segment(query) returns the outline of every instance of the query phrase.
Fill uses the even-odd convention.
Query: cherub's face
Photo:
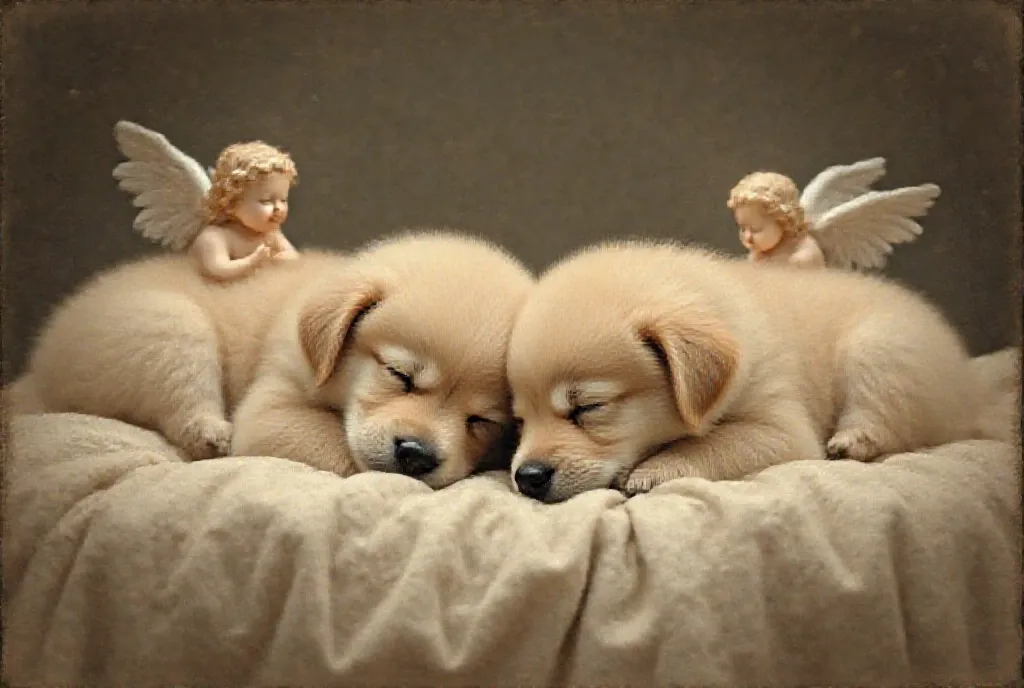
[[[287,176],[280,173],[271,173],[251,183],[238,200],[233,210],[233,214],[237,220],[254,232],[267,233],[279,230],[288,216],[288,197],[291,184]]]
[[[734,217],[740,229],[739,233],[741,242],[747,249],[762,252],[770,251],[780,243],[784,236],[784,231],[781,225],[763,209],[762,205],[755,203],[746,203],[734,208]]]

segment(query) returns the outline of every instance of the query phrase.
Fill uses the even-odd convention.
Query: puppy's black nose
[[[515,471],[515,480],[520,492],[529,497],[539,500],[543,499],[549,491],[554,471],[552,467],[539,463],[525,463]]]
[[[433,471],[440,464],[435,450],[418,439],[401,437],[394,440],[394,455],[399,470],[402,474],[412,477],[417,477]]]

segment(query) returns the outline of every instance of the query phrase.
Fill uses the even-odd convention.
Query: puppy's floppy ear
[[[706,419],[717,407],[735,376],[739,355],[738,344],[722,324],[712,319],[682,324],[669,317],[655,319],[641,328],[639,333],[642,340],[653,352],[667,370],[673,389],[678,412],[682,420],[693,433],[703,432]]]
[[[327,283],[315,290],[301,308],[298,319],[299,339],[305,356],[313,369],[317,387],[324,385],[334,372],[340,354],[346,339],[356,322],[371,309],[378,304],[383,297],[383,288],[379,282],[364,276],[355,277]]]

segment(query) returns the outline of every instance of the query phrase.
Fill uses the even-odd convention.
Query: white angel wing
[[[941,189],[933,183],[887,191],[872,191],[861,195],[826,212],[810,229],[825,255],[827,264],[833,267],[871,269],[883,267],[895,244],[913,242],[922,232],[921,226],[911,218],[923,216],[934,203]]]
[[[886,162],[885,158],[876,157],[851,164],[832,166],[819,173],[805,188],[800,197],[800,204],[809,222],[813,225],[826,213],[836,207],[868,192],[872,184],[884,175]]]
[[[113,175],[119,182],[119,187],[134,196],[133,205],[142,208],[133,222],[134,228],[147,238],[177,250],[183,250],[190,243],[204,226],[203,200],[211,184],[210,177],[199,163],[172,145],[165,136],[128,121],[119,121],[115,126],[114,133],[119,149],[129,159],[115,166]]]

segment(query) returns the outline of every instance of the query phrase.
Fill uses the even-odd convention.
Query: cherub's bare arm
[[[192,244],[190,252],[198,262],[202,272],[215,279],[222,280],[232,280],[246,275],[257,267],[270,256],[270,250],[266,246],[262,246],[248,256],[238,259],[231,259],[227,241],[218,228],[211,226],[201,231]]]
[[[273,258],[280,260],[293,260],[299,257],[299,253],[280,230],[275,232],[272,238],[273,247],[275,251]]]

